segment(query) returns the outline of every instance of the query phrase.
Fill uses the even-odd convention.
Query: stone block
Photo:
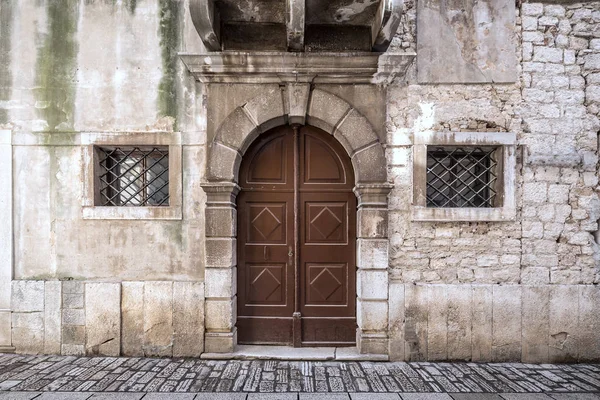
[[[448,322],[447,335],[448,350],[447,351],[449,360],[457,360],[466,361],[471,359],[472,355],[472,351],[471,347],[472,341],[472,285],[447,285],[448,310],[447,317]]]
[[[350,155],[356,151],[370,144],[378,141],[378,137],[369,121],[355,109],[351,109],[345,116],[341,123],[336,128],[334,132],[334,136],[343,146]]]
[[[488,0],[475,2],[459,3],[446,0],[440,2],[418,2],[417,17],[417,67],[419,83],[454,83],[513,82],[517,79],[515,47],[514,49],[515,21],[514,3],[510,0]],[[446,60],[440,64],[438,60]],[[477,37],[477,42],[471,39]]]
[[[309,103],[307,121],[311,125],[321,129],[329,133],[333,133],[334,128],[350,109],[350,105],[339,97],[319,89],[316,89],[312,91]]]
[[[12,341],[11,338],[11,331],[12,327],[11,320],[11,311],[0,311],[0,348],[3,347],[11,346]]]
[[[12,289],[11,308],[13,312],[29,312],[44,311],[44,281],[16,280],[12,282]]]
[[[65,325],[85,325],[85,313],[84,309],[62,309],[62,323]]]
[[[549,302],[550,286],[545,285],[543,286],[523,286],[522,291],[522,318],[525,323],[523,323],[522,336],[522,354],[521,361],[529,363],[548,363],[548,357],[549,314]]]
[[[368,300],[388,300],[388,270],[359,270],[357,274],[357,294],[358,298]]]
[[[522,14],[528,16],[540,16],[543,14],[544,8],[543,4],[541,3],[523,3],[521,6]]]
[[[241,161],[241,155],[235,150],[217,142],[213,142],[210,146],[209,155],[207,163],[207,179],[210,181],[228,181],[232,182],[237,180],[237,175]]]
[[[231,300],[217,300],[207,299],[205,303],[205,326],[206,330],[217,332],[231,332],[235,324],[236,317],[236,300],[235,298]]]
[[[263,90],[260,95],[255,97],[243,106],[247,113],[260,129],[263,132],[275,127],[285,124],[285,116],[286,112],[284,108],[283,99],[281,89],[277,86],[272,86]],[[246,146],[240,148],[243,154],[250,142],[248,137],[245,141]],[[251,131],[243,131],[245,133]]]
[[[405,345],[405,361],[425,361],[428,353],[427,346],[427,332],[428,310],[427,287],[422,285],[405,285],[405,314],[404,333]]]
[[[62,296],[62,283],[59,281],[46,281],[45,286],[44,301],[45,305],[44,314],[44,352],[47,354],[60,354],[61,350],[61,322],[62,314],[61,310]]]
[[[85,345],[85,333],[86,331],[85,326],[67,325],[62,327],[62,344],[74,345]],[[60,343],[59,345],[59,352],[60,350]]]
[[[598,310],[600,303],[600,287],[596,285],[579,285],[579,325],[576,334],[576,339],[579,349],[579,362],[597,362],[600,358],[600,313]]]
[[[28,312],[26,313],[12,312],[12,344],[16,349],[16,353],[31,354],[43,354],[44,350],[44,317],[43,312]]]
[[[553,363],[562,362],[576,362],[578,359],[578,350],[577,335],[579,327],[578,321],[579,315],[578,299],[579,297],[579,288],[575,285],[552,285],[550,291],[549,314],[549,362]]]
[[[493,310],[492,291],[492,286],[486,285],[477,285],[472,287],[472,343],[471,347],[472,357],[472,361],[479,362],[488,362],[492,360],[492,314]]]
[[[173,282],[173,357],[199,357],[204,349],[204,284],[199,282]]]
[[[521,356],[521,336],[522,332],[521,319],[521,287],[516,285],[498,286],[492,286],[493,299],[492,322],[492,361],[497,362],[504,362],[518,360]]]
[[[81,345],[75,344],[62,344],[61,347],[61,355],[66,356],[84,356],[85,354],[85,347],[82,343]]]
[[[205,278],[206,298],[231,298],[236,294],[237,290],[236,286],[237,282],[237,268],[209,268],[205,270]]]
[[[84,297],[83,293],[64,293],[62,297],[62,304],[64,308],[77,309],[84,308]]]
[[[427,330],[427,361],[435,361],[446,360],[448,347],[447,338],[448,318],[448,308],[447,285],[427,285],[427,291],[428,311],[427,315],[428,319]]]
[[[144,282],[123,282],[121,292],[121,311],[122,321],[121,344],[123,356],[143,356],[144,330]]]
[[[206,237],[236,237],[236,210],[231,207],[207,207],[205,213],[205,221]]]
[[[217,239],[211,238],[207,238],[205,244],[206,264],[206,268],[229,268],[236,265],[236,239],[222,238]]]
[[[79,281],[63,281],[62,284],[62,289],[63,293],[65,293],[69,294],[69,293],[73,294],[77,293],[82,294],[84,293],[84,283]]]
[[[362,238],[386,238],[388,234],[388,209],[370,208],[360,208],[357,213],[358,224],[357,237]]]
[[[238,107],[226,118],[218,129],[216,135],[216,140],[224,144],[228,147],[238,150],[246,147],[246,143],[251,143],[258,134],[257,127],[255,123],[244,110],[242,107]]]
[[[351,159],[354,167],[357,183],[364,183],[377,182],[381,183],[387,181],[387,171],[386,167],[387,163],[383,149],[380,143],[375,143],[374,145],[366,148],[354,154]]]
[[[143,316],[144,328],[143,348],[145,356],[157,356],[168,357],[172,356],[173,336],[173,282],[145,282],[144,287],[144,312]]]
[[[206,353],[229,353],[233,352],[237,343],[237,332],[234,327],[233,332],[205,332],[205,340],[204,347]]]
[[[389,320],[388,311],[388,305],[387,301],[378,301],[364,300],[359,298],[357,301],[357,323],[360,330],[367,331],[382,331],[387,330]]]
[[[121,287],[120,283],[87,283],[85,289],[85,301],[86,353],[90,355],[119,356],[121,347]]]
[[[362,332],[357,338],[357,348],[360,354],[387,354],[389,347],[389,340],[386,333],[368,333]]]
[[[290,124],[299,124],[304,125],[306,121],[306,117],[308,110],[308,103],[310,95],[310,84],[306,83],[287,83],[287,89],[289,109],[288,120]]]
[[[387,269],[389,264],[388,253],[389,243],[387,240],[369,239],[357,239],[357,263],[359,269]]]
[[[389,355],[390,361],[405,361],[405,355],[404,326],[405,311],[404,294],[405,288],[404,284],[400,282],[391,282],[389,288]]]

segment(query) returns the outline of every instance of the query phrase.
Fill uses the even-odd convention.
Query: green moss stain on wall
[[[159,28],[160,38],[160,43],[162,54],[163,76],[159,86],[158,101],[158,105],[160,116],[169,116],[175,118],[177,117],[177,89],[176,85],[177,77],[177,67],[178,59],[177,52],[179,44],[179,20],[180,2],[177,0],[159,0],[160,12],[160,24]]]
[[[52,132],[73,130],[73,122],[75,103],[75,88],[78,44],[76,38],[78,15],[78,0],[46,0],[48,24],[47,32],[44,36],[42,44],[38,52],[36,70],[36,97],[39,116],[48,122],[48,131]]]
[[[127,0],[127,8],[131,14],[134,14],[136,9],[137,4],[137,0]]]
[[[8,110],[2,106],[3,102],[10,100],[12,83],[12,78],[10,66],[11,62],[11,36],[12,30],[13,4],[13,0],[0,0],[0,124],[6,124],[8,121]]]

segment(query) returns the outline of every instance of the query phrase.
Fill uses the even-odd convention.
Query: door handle
[[[288,255],[289,257],[293,257],[294,254],[291,246],[290,245]]]
[[[266,246],[264,246],[263,256],[265,261],[268,260],[268,247]]]

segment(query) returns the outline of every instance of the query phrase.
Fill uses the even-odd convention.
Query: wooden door
[[[241,190],[238,196],[238,342],[257,344],[285,344],[297,346],[331,346],[354,345],[356,332],[356,275],[355,254],[356,198],[352,192],[354,177],[350,161],[343,148],[331,135],[312,127],[291,128],[285,125],[260,136],[247,152],[242,162],[239,179]]]

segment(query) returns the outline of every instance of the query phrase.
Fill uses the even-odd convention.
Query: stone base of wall
[[[503,362],[520,361],[528,363],[592,362],[600,361],[600,287],[593,285],[551,285],[535,286],[513,285],[417,285],[392,282],[390,286],[390,360],[431,361],[454,360],[489,362]]]
[[[204,284],[192,282],[169,282],[159,281],[114,283],[70,281],[12,281],[12,344],[18,353],[39,354],[128,356],[160,356],[177,357],[184,356],[195,357],[203,353],[204,335]]]
[[[427,285],[392,282],[389,288],[389,356],[391,361],[436,361],[453,360],[460,361],[549,363],[566,362],[600,362],[600,287],[595,285],[546,285],[536,286],[514,285]],[[18,353],[78,355],[196,357],[204,352],[204,283],[155,281],[114,283],[67,281],[12,281],[12,344]]]

